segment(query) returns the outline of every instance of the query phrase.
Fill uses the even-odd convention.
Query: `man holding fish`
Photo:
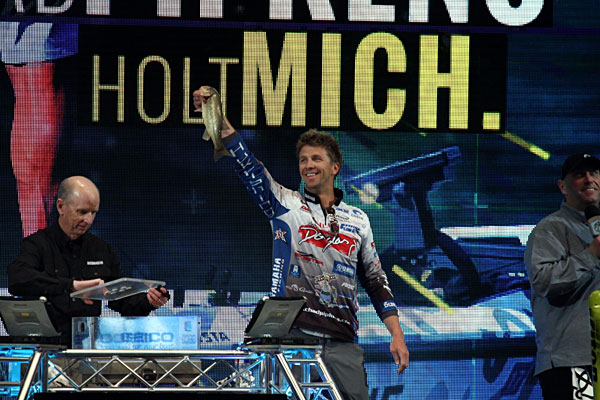
[[[365,353],[357,344],[358,279],[369,296],[377,313],[392,336],[390,348],[399,374],[408,366],[409,354],[399,322],[397,308],[375,247],[368,217],[363,211],[342,201],[343,192],[333,185],[343,163],[340,146],[331,135],[311,129],[301,135],[296,145],[300,176],[305,184],[304,193],[288,189],[277,183],[266,169],[249,150],[241,137],[222,114],[219,96],[214,88],[204,86],[193,93],[195,110],[202,111],[206,129],[204,140],[212,139],[215,145],[215,161],[225,154],[234,158],[236,171],[252,197],[270,221],[273,234],[273,257],[271,291],[272,296],[296,297],[301,295],[306,298],[306,306],[297,319],[291,333],[295,337],[311,338],[323,344],[322,357],[344,399],[369,399],[364,362]]]

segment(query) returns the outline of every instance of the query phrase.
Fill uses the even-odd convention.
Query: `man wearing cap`
[[[600,160],[589,154],[580,153],[567,157],[557,186],[565,198],[559,210],[542,219],[529,236],[525,253],[525,261],[531,286],[531,301],[536,334],[537,351],[535,373],[539,379],[544,399],[593,399],[591,372],[592,361],[588,301],[591,292],[600,289],[600,236],[593,236],[587,222],[584,211],[589,206],[598,206],[600,199]]]

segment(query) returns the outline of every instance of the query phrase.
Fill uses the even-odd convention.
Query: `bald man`
[[[83,316],[99,316],[101,312],[101,301],[73,299],[69,293],[101,284],[121,277],[120,263],[113,249],[103,240],[88,232],[93,223],[100,204],[100,194],[94,183],[81,175],[65,179],[59,186],[56,207],[59,215],[56,223],[23,239],[19,255],[8,267],[8,289],[12,295],[34,297],[44,296],[49,300],[48,313],[55,326],[62,334],[61,341],[67,345],[71,345],[71,318]],[[107,303],[109,307],[125,316],[146,316],[152,311],[164,305],[168,300],[166,288],[151,289],[147,292]]]

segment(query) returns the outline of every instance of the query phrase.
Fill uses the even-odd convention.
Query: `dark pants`
[[[365,352],[358,344],[350,342],[346,342],[328,339],[319,339],[323,345],[321,357],[333,381],[340,392],[344,400],[369,400],[366,371],[364,366]],[[305,333],[294,327],[289,335],[292,337],[313,340],[317,339],[316,337]]]
[[[592,400],[594,399],[592,387],[593,383],[592,379],[591,366],[586,366],[582,367],[558,367],[545,371],[538,375],[539,380],[544,400],[571,400],[575,399],[582,400],[588,399]]]
[[[365,352],[360,346],[354,343],[335,341],[331,341],[324,344],[323,352],[321,356],[332,378],[345,400],[369,400],[369,396],[367,382],[367,377],[364,365]]]

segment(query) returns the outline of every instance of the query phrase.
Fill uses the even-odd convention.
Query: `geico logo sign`
[[[100,334],[99,341],[103,343],[171,343],[175,341],[174,334],[169,332],[152,332],[148,333],[144,332],[124,332],[116,334]]]

